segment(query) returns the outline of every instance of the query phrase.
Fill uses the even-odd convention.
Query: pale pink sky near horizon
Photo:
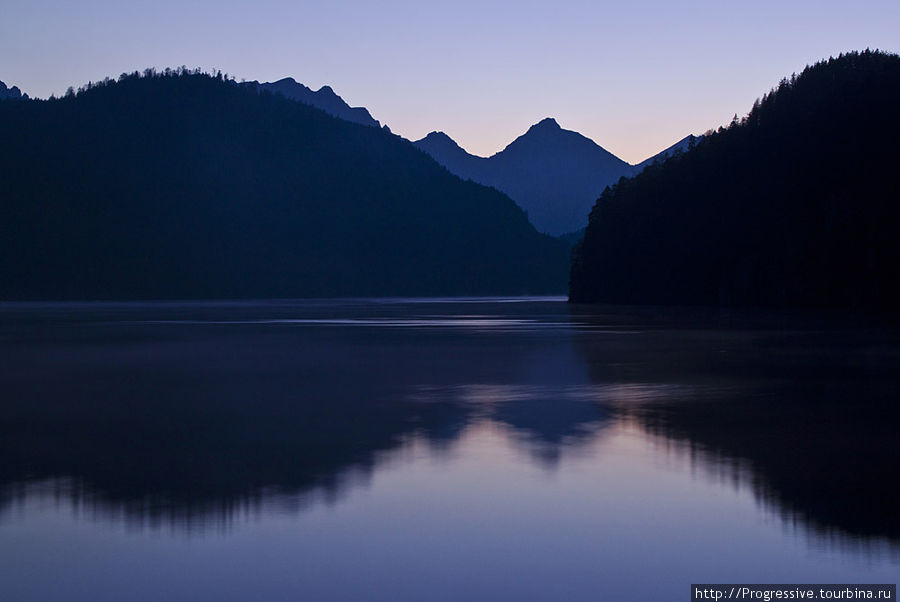
[[[352,106],[363,106],[395,132],[415,141],[434,129],[444,131],[470,152],[484,156],[494,154],[543,117],[554,117],[563,128],[580,132],[628,162],[639,162],[690,133],[699,134],[747,112],[755,100],[783,78],[811,63],[844,51],[877,48],[892,52],[900,51],[900,2],[883,0],[856,3],[806,0],[788,1],[761,0],[751,5],[707,0],[676,3],[653,0],[638,4],[573,1],[556,3],[466,1],[436,4],[408,0],[308,2],[261,0],[255,3],[159,0],[153,3],[124,3],[111,0],[12,0],[0,7],[0,80],[38,97],[63,94],[67,87],[137,69],[185,65],[226,71],[238,78],[272,81],[289,76],[315,89],[328,84]]]

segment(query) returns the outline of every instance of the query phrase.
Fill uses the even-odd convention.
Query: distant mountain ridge
[[[636,165],[630,165],[580,133],[564,129],[552,118],[545,118],[491,157],[480,157],[469,153],[443,132],[433,132],[412,144],[428,154],[454,175],[504,192],[526,211],[532,224],[539,230],[556,236],[571,235],[584,229],[590,208],[606,186],[614,184],[621,178],[635,175],[648,165],[688,148],[698,137],[690,135],[654,156]],[[352,123],[390,130],[373,117],[365,107],[352,107],[328,85],[314,90],[289,76],[274,82],[243,81],[242,85],[273,93],[318,109],[332,116]],[[0,98],[29,98],[16,87],[9,88],[0,81]]]
[[[347,103],[329,86],[322,86],[317,92],[289,77],[274,82],[260,83],[256,81],[245,82],[244,85],[256,87],[257,89],[279,94],[289,99],[313,106],[333,116],[350,122],[373,127],[381,127],[380,122],[372,117],[368,110],[363,107],[352,107]]]
[[[0,81],[0,99],[12,99],[16,100],[21,99],[25,100],[30,99],[28,95],[21,92],[21,91],[17,86],[13,86],[10,88],[2,81]]]
[[[704,136],[697,136],[690,134],[669,147],[645,160],[634,165],[635,169],[634,176],[648,166],[671,157],[679,153],[688,151],[701,140]]]
[[[431,156],[451,172],[465,179],[493,187],[507,194],[528,212],[529,218],[538,230],[557,236],[572,233],[585,227],[590,209],[603,190],[624,176],[629,177],[639,172],[647,165],[686,149],[697,137],[689,136],[638,165],[629,164],[578,132],[562,129],[554,118],[545,118],[530,128],[501,151],[487,158],[469,154],[444,132],[433,132],[412,144]]]
[[[495,188],[508,195],[527,212],[531,223],[539,230],[556,236],[573,234],[585,228],[590,207],[607,186],[614,184],[621,178],[634,176],[647,166],[688,148],[700,138],[689,135],[661,152],[636,165],[629,164],[578,132],[562,129],[554,118],[545,118],[491,157],[482,157],[470,154],[445,133],[436,131],[413,143],[452,173],[464,179]],[[351,107],[328,85],[315,91],[289,77],[273,82],[260,83],[255,80],[244,84],[312,106],[340,119],[372,127],[383,127],[364,107]]]

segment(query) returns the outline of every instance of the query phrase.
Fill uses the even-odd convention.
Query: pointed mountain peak
[[[575,231],[584,227],[589,213],[596,199],[607,185],[618,181],[622,175],[631,175],[632,166],[618,158],[578,132],[564,129],[552,118],[545,118],[532,126],[499,152],[487,157],[469,154],[443,132],[432,132],[414,144],[459,177],[492,187],[507,194],[528,212],[529,218],[538,230],[556,235]]]
[[[456,142],[448,135],[442,131],[433,131],[428,134],[422,140],[426,140],[436,142],[450,142],[456,145]]]
[[[461,154],[468,154],[459,144],[443,131],[432,131],[425,137],[413,143],[413,144],[429,153],[436,153],[442,155],[446,153]]]
[[[575,131],[563,129],[554,118],[548,117],[530,127],[526,132],[517,138],[495,156],[508,156],[523,153],[531,154],[537,153],[543,156],[549,154],[576,156],[580,154],[584,156],[595,154],[603,155],[606,160],[611,159],[624,165],[628,165],[598,145],[591,139]]]
[[[697,144],[704,136],[697,136],[690,134],[677,142],[647,159],[633,166],[639,171],[652,164],[664,160],[677,153],[684,152],[690,149],[692,144]]]
[[[562,129],[554,118],[548,117],[542,120],[529,128],[529,131],[558,131]]]
[[[336,96],[336,94],[333,89],[333,88],[327,85],[323,85],[317,92],[319,94],[323,94],[331,96]]]

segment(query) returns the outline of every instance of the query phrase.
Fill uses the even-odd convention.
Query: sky
[[[219,69],[239,79],[272,81],[289,76],[315,89],[328,84],[352,106],[366,106],[374,116],[404,138],[417,139],[434,130],[444,131],[470,152],[484,156],[493,154],[544,117],[554,117],[563,128],[579,131],[626,161],[637,163],[690,133],[699,134],[746,113],[757,98],[785,77],[816,61],[849,50],[871,48],[900,52],[900,1],[759,0],[755,2],[647,0],[643,2],[566,1],[536,2],[361,0],[239,2],[196,0],[0,0],[0,80],[39,98],[63,94],[68,87],[136,70],[181,66]]]

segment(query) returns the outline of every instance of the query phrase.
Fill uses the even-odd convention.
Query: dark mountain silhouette
[[[653,156],[635,165],[633,175],[635,175],[648,166],[667,159],[675,154],[688,151],[701,140],[704,136],[695,136],[691,134],[680,140],[674,144]]]
[[[547,118],[536,124],[501,151],[488,158],[471,155],[443,132],[433,132],[413,144],[433,157],[451,172],[463,178],[494,187],[506,193],[527,211],[530,219],[537,229],[555,235],[570,234],[584,228],[591,205],[603,189],[623,177],[632,175],[645,164],[687,145],[687,138],[638,166],[633,166],[613,155],[588,138],[576,132],[562,129],[553,118]]]
[[[900,152],[896,143],[900,135],[900,56],[867,51],[845,54],[805,69],[757,101],[748,116],[705,137],[691,152],[679,155],[605,191],[593,208],[583,242],[573,253],[570,293],[572,302],[854,307],[896,310],[900,301],[900,240],[896,235],[900,221]]]
[[[9,89],[4,82],[0,81],[0,100],[5,99],[11,99],[15,100],[22,99],[27,99],[30,97],[26,94],[23,94],[17,86],[13,86]]]
[[[285,78],[274,82],[259,83],[255,81],[244,83],[260,90],[269,91],[320,109],[333,116],[351,122],[374,127],[380,127],[379,121],[374,119],[365,107],[351,107],[327,85],[315,91],[291,78]]]
[[[442,165],[452,172],[468,179],[483,178],[488,171],[488,159],[470,154],[461,147],[446,133],[437,131],[429,133],[426,137],[412,143],[430,155]]]
[[[310,106],[221,79],[185,70],[156,75],[148,70],[142,78],[137,73],[97,84],[61,99],[0,104],[0,131],[4,131],[0,165],[0,299],[198,298],[549,293],[564,290],[566,244],[536,232],[512,200],[489,188],[459,180],[404,140],[385,131],[336,119]]]

